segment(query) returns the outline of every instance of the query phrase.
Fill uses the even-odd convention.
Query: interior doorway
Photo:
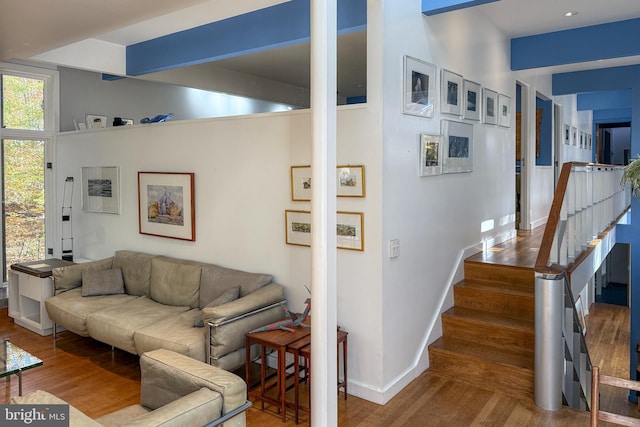
[[[631,159],[631,129],[630,122],[617,122],[613,123],[600,123],[596,124],[596,163],[619,165],[627,165]]]

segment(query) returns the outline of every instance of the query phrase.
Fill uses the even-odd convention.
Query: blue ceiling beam
[[[621,108],[617,109],[611,109],[597,110],[593,111],[593,122],[601,124],[606,123],[631,122],[632,118],[632,108]]]
[[[574,94],[587,92],[610,91],[626,90],[635,87],[640,87],[640,65],[630,65],[632,66],[615,67],[582,71],[576,72],[558,73],[552,75],[552,93],[554,96]]]
[[[291,0],[291,1],[187,30],[128,46],[126,50],[127,74],[134,76],[249,54],[306,42],[310,40],[310,0]],[[337,26],[339,34],[358,31],[366,29],[367,12],[367,0],[339,0],[337,4],[338,10]]]
[[[615,22],[512,39],[511,44],[511,70],[519,70],[606,59],[640,55],[640,18]]]
[[[500,0],[422,0],[422,13],[428,16],[444,13],[452,11],[476,6],[492,2],[498,1]]]
[[[624,108],[632,108],[632,94],[630,89],[625,90],[581,93],[577,95],[577,111],[583,111],[602,110]]]

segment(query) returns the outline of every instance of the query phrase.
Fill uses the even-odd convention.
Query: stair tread
[[[441,337],[429,346],[429,350],[439,350],[489,362],[501,365],[514,367],[533,371],[534,367],[534,355],[533,351],[522,351],[516,352],[505,349],[479,343],[473,343],[453,338]]]
[[[534,292],[533,285],[530,287],[516,284],[494,283],[486,281],[474,279],[463,279],[454,285],[460,287],[473,288],[490,292],[498,292],[519,296],[534,297]]]
[[[446,316],[452,318],[456,318],[477,323],[487,323],[511,329],[519,329],[533,332],[535,323],[534,319],[511,316],[480,310],[456,306],[454,306],[443,313],[443,317]]]

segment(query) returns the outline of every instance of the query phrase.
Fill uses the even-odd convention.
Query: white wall
[[[84,122],[86,114],[107,116],[107,122],[110,127],[114,117],[133,119],[135,123],[139,123],[141,119],[147,117],[151,118],[159,114],[174,114],[173,120],[195,119],[269,112],[284,111],[291,109],[286,105],[215,92],[130,78],[111,81],[102,80],[102,74],[82,70],[59,67],[61,88],[60,113],[60,131],[75,131],[74,121]]]
[[[515,113],[511,118],[511,126],[506,128],[469,121],[474,127],[473,173],[418,177],[418,142],[420,132],[440,133],[441,119],[460,120],[459,117],[442,114],[438,105],[433,119],[402,115],[402,90],[403,56],[408,55],[436,65],[438,74],[445,68],[512,98],[512,111],[515,107],[515,80],[509,69],[509,40],[478,11],[470,9],[425,18],[420,12],[420,2],[416,0],[388,0],[384,3],[383,33],[383,82],[369,82],[368,89],[382,84],[384,97],[383,118],[383,160],[382,247],[386,248],[389,240],[398,238],[401,243],[400,256],[390,261],[384,248],[381,258],[383,281],[382,299],[383,357],[384,378],[382,395],[385,401],[428,366],[426,343],[440,337],[439,315],[442,301],[450,304],[449,289],[458,268],[457,261],[468,248],[481,247],[484,240],[500,242],[515,233]],[[493,221],[494,227],[483,233],[480,224]],[[374,31],[370,18],[368,32]]]
[[[310,210],[310,202],[291,202],[290,166],[311,164],[310,113],[306,111],[268,114],[230,118],[183,121],[62,133],[56,137],[55,183],[58,188],[56,212],[61,212],[62,188],[66,176],[74,177],[72,224],[75,256],[90,259],[109,257],[118,249],[128,249],[216,263],[227,267],[274,274],[275,281],[286,286],[286,295],[293,309],[301,311],[308,294],[304,286],[310,284],[311,248],[285,245],[284,209]],[[372,355],[380,352],[380,248],[381,162],[379,150],[370,149],[375,138],[376,120],[366,106],[341,107],[338,116],[337,164],[365,165],[366,198],[338,198],[338,210],[364,212],[365,251],[338,250],[338,324],[349,332],[349,380],[367,389],[379,389],[381,367]],[[196,242],[189,242],[138,234],[137,171],[195,172]],[[81,169],[86,166],[116,166],[120,168],[121,211],[119,215],[83,212],[80,194]],[[61,223],[56,232],[61,236]]]

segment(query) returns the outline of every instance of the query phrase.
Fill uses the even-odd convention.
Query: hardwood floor
[[[338,400],[339,425],[346,427],[395,426],[589,426],[589,414],[565,408],[555,412],[545,411],[535,406],[533,399],[517,398],[493,391],[487,385],[470,383],[427,370],[385,405],[381,406],[353,396]],[[138,357],[117,349],[112,352],[110,346],[67,332],[60,333],[56,342],[50,337],[42,337],[14,324],[6,309],[0,309],[0,337],[8,339],[44,360],[44,365],[25,372],[23,376],[24,393],[41,388],[53,393],[94,418],[126,406],[139,402],[139,379]],[[603,374],[629,378],[629,310],[625,307],[602,304],[594,304],[587,319],[587,340],[592,361],[600,367]],[[498,246],[491,251],[478,256],[489,262],[531,262],[536,232],[527,235],[520,232],[517,240]],[[640,417],[635,405],[628,402],[627,393],[621,390],[603,389],[601,403],[602,409]],[[264,413],[257,404],[247,411],[247,425],[252,426],[295,426],[291,418],[284,424],[273,407],[267,406]],[[18,393],[18,381],[14,376],[11,381],[4,383],[4,402]],[[308,425],[308,413],[301,412],[301,425]]]

